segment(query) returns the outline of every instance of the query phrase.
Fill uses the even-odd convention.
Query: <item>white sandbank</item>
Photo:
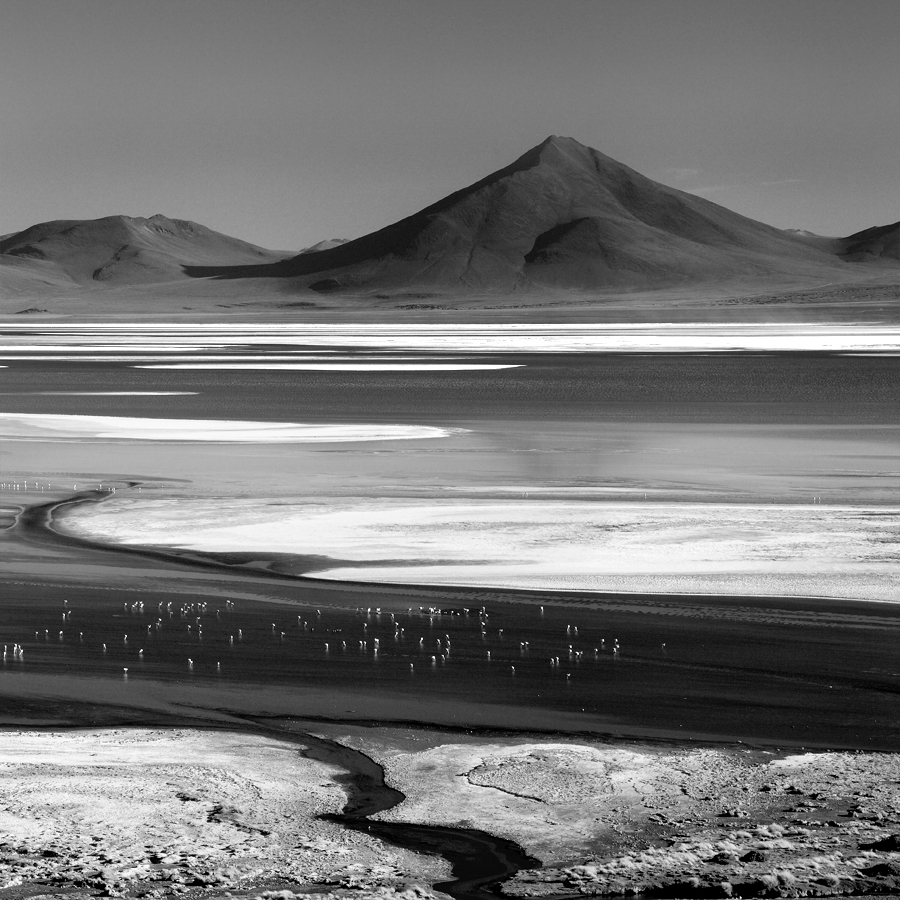
[[[477,364],[462,363],[458,364],[426,363],[331,363],[261,363],[239,364],[218,363],[202,364],[147,364],[131,366],[132,368],[151,369],[197,369],[208,370],[217,369],[240,370],[306,370],[329,371],[442,371],[506,369],[520,367],[520,364]]]
[[[243,325],[211,324],[195,325],[122,323],[113,325],[60,325],[22,326],[22,344],[16,345],[16,326],[7,326],[6,342],[0,351],[47,351],[52,349],[83,352],[101,348],[150,352],[195,351],[239,345],[244,347],[293,345],[317,349],[358,347],[418,351],[444,351],[480,353],[655,352],[764,352],[781,351],[900,352],[900,327],[892,325],[846,324],[785,324],[633,323],[611,324],[389,324],[307,324]]]
[[[0,436],[7,438],[49,440],[85,439],[104,440],[183,441],[261,443],[307,443],[400,440],[449,437],[464,430],[429,426],[366,424],[310,424],[225,420],[149,418],[104,416],[0,413]]]
[[[895,561],[900,550],[900,509],[813,505],[754,505],[526,499],[491,500],[453,499],[418,500],[350,498],[272,503],[231,499],[131,499],[120,496],[113,501],[79,509],[64,521],[66,528],[80,535],[126,544],[164,546],[205,551],[256,551],[332,557],[336,566],[315,573],[316,577],[345,580],[568,590],[821,596],[876,600],[900,599],[900,574]]]

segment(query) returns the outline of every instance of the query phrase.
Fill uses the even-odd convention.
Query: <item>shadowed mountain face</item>
[[[27,268],[43,277],[83,284],[94,282],[121,284],[164,282],[184,277],[183,267],[187,265],[228,265],[271,262],[284,256],[211,230],[195,223],[156,215],[148,219],[114,216],[93,220],[65,220],[43,223],[6,237],[0,243],[0,250],[7,265],[22,272]]]
[[[831,249],[813,245],[797,236],[751,220],[703,199],[662,185],[570,138],[551,137],[505,168],[403,220],[339,247],[301,255],[267,266],[187,269],[194,276],[290,278],[317,291],[428,285],[446,290],[508,290],[544,285],[589,289],[620,286],[661,286],[739,278],[811,275],[842,264]]]
[[[848,260],[861,261],[869,259],[900,260],[900,222],[886,226],[870,228],[838,241],[840,255]]]

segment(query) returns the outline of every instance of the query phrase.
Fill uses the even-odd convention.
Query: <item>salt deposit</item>
[[[0,435],[7,438],[51,440],[70,439],[230,442],[253,443],[307,443],[397,440],[447,437],[462,430],[429,426],[353,424],[310,424],[201,419],[179,419],[10,413],[0,413]]]
[[[343,564],[317,573],[317,577],[368,581],[583,590],[821,596],[890,600],[900,596],[900,581],[895,562],[900,542],[900,509],[871,510],[853,506],[595,502],[590,500],[429,500],[334,498],[324,501],[267,503],[232,499],[154,500],[120,498],[78,510],[66,520],[66,527],[79,534],[128,544],[177,547],[205,551],[256,551],[332,557]]]

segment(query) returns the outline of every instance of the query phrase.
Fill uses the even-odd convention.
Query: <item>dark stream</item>
[[[343,813],[323,817],[352,829],[370,834],[394,845],[421,853],[442,856],[451,863],[454,880],[433,885],[436,889],[460,899],[485,897],[484,888],[511,876],[521,869],[540,867],[540,861],[528,856],[517,844],[477,830],[369,820],[369,816],[396,806],[405,799],[405,795],[385,784],[383,768],[362,753],[326,739],[304,735],[303,740],[310,747],[303,753],[307,757],[339,766],[347,771],[348,775],[339,780],[348,797]]]

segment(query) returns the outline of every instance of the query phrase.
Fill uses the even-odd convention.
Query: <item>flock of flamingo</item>
[[[143,601],[125,602],[113,617],[113,626],[121,624],[119,633],[86,634],[78,620],[78,612],[64,599],[59,630],[40,628],[33,630],[33,647],[53,650],[54,646],[92,653],[126,678],[146,662],[164,663],[170,673],[223,675],[234,652],[252,647],[264,666],[278,667],[278,654],[271,645],[283,647],[294,660],[301,657],[340,666],[353,660],[375,663],[390,659],[408,669],[409,674],[443,668],[458,658],[468,665],[479,659],[496,671],[516,675],[517,667],[542,665],[570,680],[584,661],[621,657],[622,648],[618,638],[597,637],[586,643],[576,624],[548,625],[539,629],[541,649],[534,648],[535,634],[524,640],[517,640],[502,628],[492,627],[487,608],[408,607],[404,614],[375,607],[328,611],[341,617],[340,628],[317,608],[291,617],[290,622],[271,622],[266,630],[261,625],[259,612],[239,625],[235,602],[226,599],[223,606],[211,606],[209,601],[181,602],[159,601],[154,610]],[[24,663],[27,639],[4,645],[2,662]],[[543,622],[544,606],[537,611]]]

